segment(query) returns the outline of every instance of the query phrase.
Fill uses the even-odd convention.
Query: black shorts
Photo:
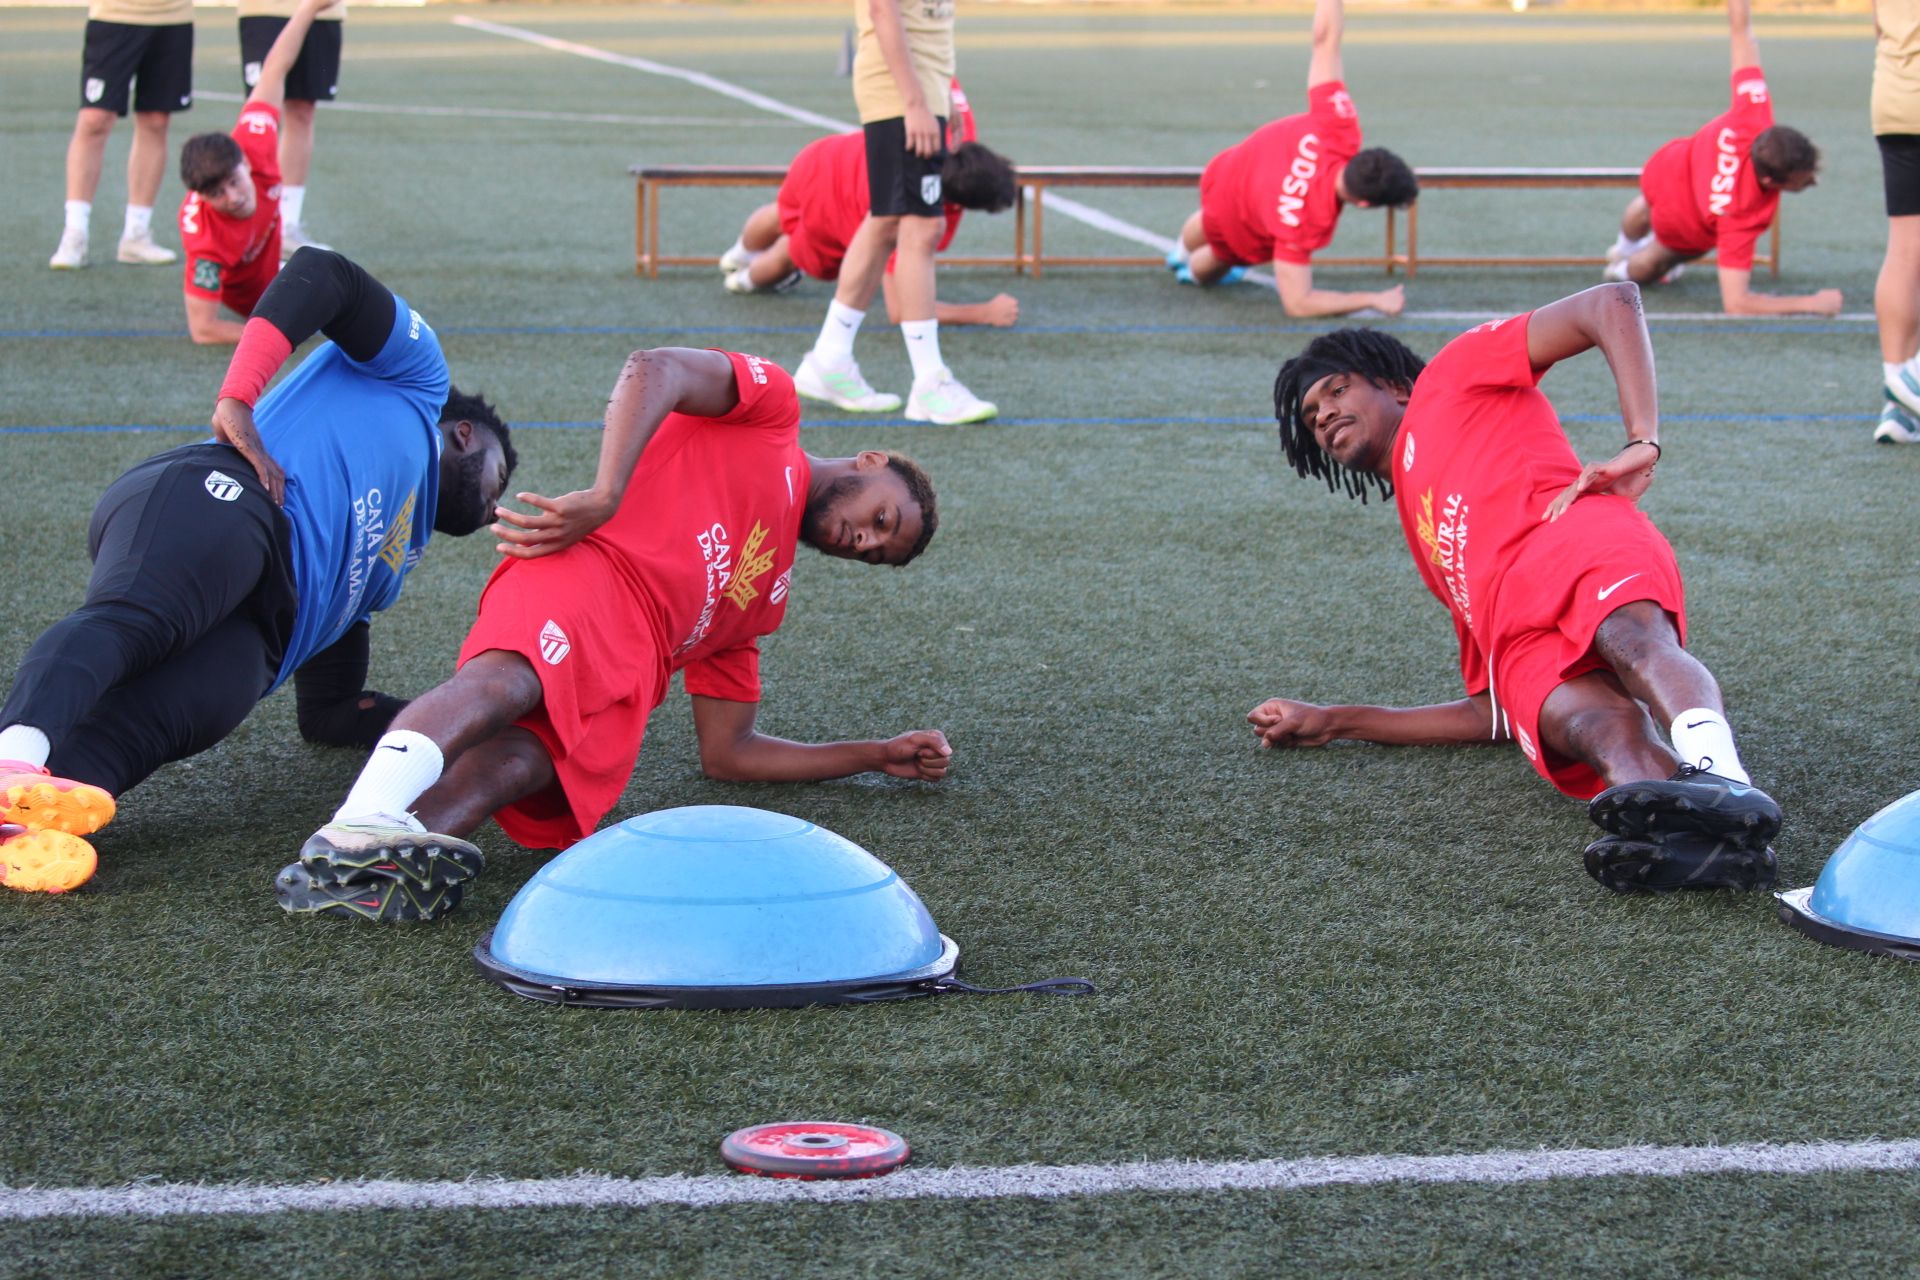
[[[864,129],[870,196],[869,212],[876,216],[944,217],[941,176],[945,158],[946,119],[935,118],[942,148],[929,157],[920,157],[907,150],[904,116],[866,123]]]
[[[1884,182],[1886,210],[1889,217],[1898,217],[1920,215],[1920,134],[1875,135],[1880,151]]]
[[[291,101],[332,101],[336,98],[341,55],[344,21],[313,21],[299,55],[287,77],[285,99]],[[247,16],[239,18],[243,89],[248,92],[256,85],[261,65],[288,19],[275,16]]]
[[[137,112],[177,112],[191,108],[194,31],[192,23],[152,26],[88,20],[85,30],[80,106],[108,110],[121,118],[128,114],[130,82],[138,82],[132,97],[132,109]]]

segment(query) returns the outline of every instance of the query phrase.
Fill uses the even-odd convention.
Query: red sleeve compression
[[[255,404],[269,382],[291,353],[294,344],[272,322],[257,316],[248,320],[220,388],[219,398],[236,398],[251,407]]]

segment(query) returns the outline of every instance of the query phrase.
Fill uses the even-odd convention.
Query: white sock
[[[944,369],[939,347],[938,320],[931,319],[922,321],[903,321],[900,326],[912,365],[915,383],[929,382],[936,378]]]
[[[18,762],[44,768],[50,754],[50,743],[46,734],[39,729],[24,725],[10,725],[0,730],[0,760]]]
[[[1675,750],[1684,762],[1742,784],[1750,784],[1751,780],[1740,761],[1729,724],[1721,713],[1702,707],[1683,711],[1670,725],[1670,736]]]
[[[816,361],[830,368],[839,368],[852,360],[854,341],[866,312],[845,306],[836,300],[830,302],[828,313],[813,351]]]
[[[137,239],[149,236],[151,231],[152,206],[127,205],[125,212],[123,239]]]
[[[1627,256],[1635,251],[1636,242],[1628,238],[1624,231],[1617,233],[1616,240],[1610,252],[1609,256],[1617,258]]]
[[[284,226],[298,226],[301,222],[305,192],[305,186],[283,185],[280,201],[282,221]]]
[[[1904,367],[1904,363],[1897,363],[1883,362],[1883,381],[1890,386],[1896,383]]]
[[[69,200],[65,202],[65,225],[67,230],[76,230],[84,234],[89,230],[91,201]]]
[[[333,818],[337,822],[363,820],[378,815],[399,816],[408,812],[416,800],[441,777],[444,766],[443,753],[433,740],[415,731],[399,730],[383,734],[352,788]]]
[[[1891,367],[1897,371],[1903,373],[1910,382],[1920,383],[1920,354],[1902,363]]]
[[[1175,261],[1184,264],[1190,262],[1190,251],[1184,244],[1184,240],[1176,237],[1171,255]]]

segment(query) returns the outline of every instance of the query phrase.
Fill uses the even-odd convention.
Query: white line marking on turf
[[[770,112],[835,133],[857,132],[860,126],[799,108],[705,73],[551,37],[530,30],[458,14],[449,20],[457,25],[535,44],[544,48],[659,75],[680,79]],[[1044,196],[1047,209],[1075,220],[1165,253],[1173,247],[1173,239],[1130,223],[1085,204],[1049,191]],[[1251,272],[1248,278],[1264,284],[1272,284],[1271,276]]]
[[[1283,1191],[1326,1186],[1365,1186],[1391,1183],[1504,1184],[1619,1177],[1677,1177],[1737,1173],[1804,1175],[1920,1169],[1920,1140],[1707,1147],[1640,1147],[1490,1152],[1466,1155],[1337,1157],[1229,1162],[1162,1161],[1104,1165],[910,1169],[873,1180],[800,1182],[735,1175],[675,1176],[634,1179],[588,1174],[555,1179],[412,1182],[389,1180],[290,1185],[138,1184],[120,1188],[0,1189],[0,1221],[69,1217],[150,1217],[385,1209],[622,1208],[662,1205],[705,1207],[769,1203],[837,1203],[893,1200],[1040,1199],[1125,1193],[1188,1193],[1214,1191]]]
[[[698,117],[642,116],[593,113],[578,113],[465,106],[435,106],[331,101],[318,104],[325,111],[410,116],[450,117],[611,124],[627,126],[739,128],[754,121],[738,117]],[[239,103],[245,100],[241,94],[201,90],[195,94],[198,100]]]

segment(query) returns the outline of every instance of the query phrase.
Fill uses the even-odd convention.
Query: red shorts
[[[1672,617],[1682,645],[1686,639],[1683,582],[1671,546],[1650,520],[1626,499],[1601,496],[1579,498],[1560,520],[1532,534],[1503,577],[1490,611],[1492,643],[1489,649],[1494,713],[1539,773],[1563,793],[1583,800],[1598,794],[1607,784],[1590,766],[1550,751],[1541,740],[1539,714],[1548,696],[1562,683],[1606,665],[1593,652],[1593,638],[1600,624],[1619,607],[1638,601],[1654,601]]]
[[[490,649],[518,653],[527,659],[542,683],[543,704],[515,723],[538,737],[552,759],[556,779],[549,788],[504,807],[493,816],[508,836],[525,847],[564,849],[591,833],[618,801],[634,769],[650,712],[664,699],[671,675],[657,639],[654,611],[634,592],[606,549],[586,541],[555,555],[532,560],[507,559],[495,572],[481,597],[478,617],[461,648],[459,665]]]
[[[795,267],[810,278],[826,281],[836,281],[848,245],[815,238],[809,234],[807,226],[802,222],[802,209],[783,200],[778,205],[782,231],[788,237],[788,253]]]
[[[1222,175],[1225,167],[1219,163],[1228,153],[1222,153],[1203,173],[1200,185],[1200,205],[1202,232],[1216,259],[1231,265],[1260,265],[1272,259],[1271,242],[1267,240],[1264,254],[1259,250],[1263,237],[1241,225],[1235,210],[1238,192]]]
[[[1640,193],[1648,202],[1653,233],[1660,246],[1684,257],[1700,257],[1715,248],[1713,231],[1702,224],[1690,188],[1690,138],[1680,138],[1667,143],[1646,162],[1640,178]]]

